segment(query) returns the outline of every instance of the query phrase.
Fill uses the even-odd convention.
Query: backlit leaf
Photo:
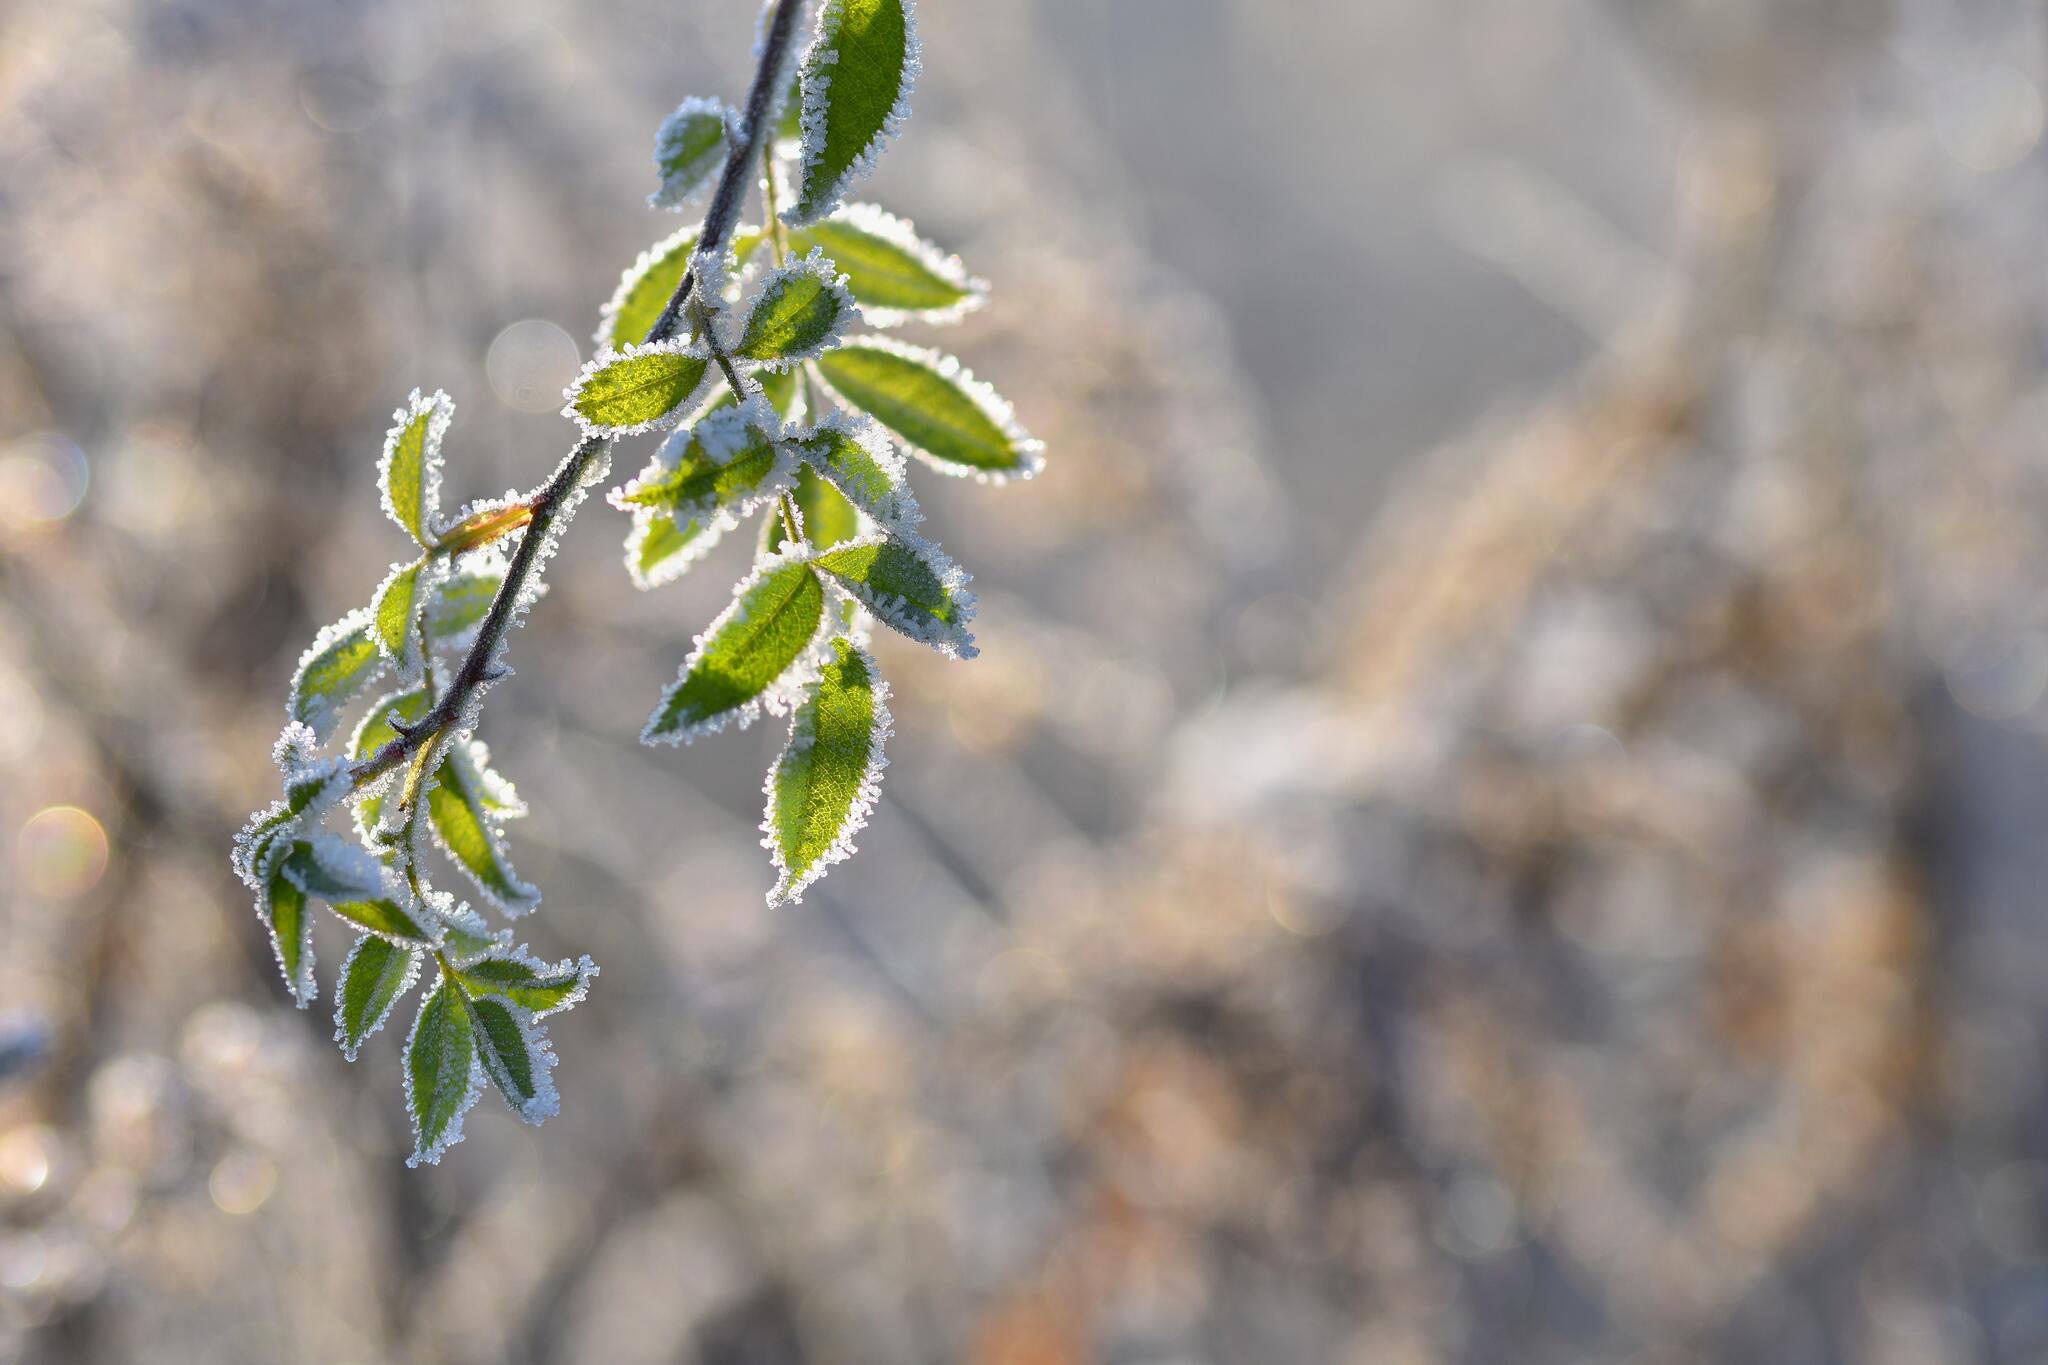
[[[481,1091],[482,1075],[469,1007],[459,989],[444,976],[423,1000],[406,1045],[405,1088],[407,1106],[415,1137],[415,1151],[408,1159],[407,1165],[437,1164],[448,1147],[461,1140],[461,1121]]]
[[[419,638],[413,625],[423,605],[422,598],[432,590],[432,585],[421,580],[433,577],[425,560],[395,566],[376,592],[371,608],[375,635],[379,651],[396,666],[402,677],[415,672],[420,661]]]
[[[975,599],[966,589],[967,575],[928,542],[911,531],[863,538],[817,555],[812,564],[861,602],[877,619],[917,641],[930,645],[949,657],[970,658],[977,652],[966,624],[972,619]]]
[[[313,971],[312,922],[304,892],[280,871],[270,879],[263,901],[266,922],[270,929],[273,948],[288,990],[300,1008],[308,1006],[317,989]]]
[[[743,727],[765,709],[781,709],[779,690],[815,639],[824,618],[824,588],[800,551],[767,560],[736,587],[734,602],[710,624],[643,731],[643,742],[683,742],[736,721]]]
[[[700,343],[674,339],[649,345],[632,344],[618,350],[602,352],[586,366],[566,394],[568,401],[562,411],[590,432],[617,435],[670,426],[689,413],[709,383],[712,369]]]
[[[394,412],[394,427],[388,432],[379,466],[379,491],[387,514],[423,548],[430,543],[432,526],[439,514],[442,442],[453,416],[454,402],[441,390],[424,399],[417,388],[409,396],[407,405]]]
[[[988,286],[968,274],[961,262],[918,235],[912,223],[864,202],[843,207],[824,220],[788,233],[794,251],[821,250],[832,262],[861,308],[863,322],[886,328],[906,321],[949,322],[982,305]]]
[[[539,889],[519,879],[507,856],[496,822],[522,810],[509,786],[493,776],[477,756],[481,747],[469,741],[453,744],[426,792],[429,820],[439,845],[477,886],[484,896],[504,913],[515,916],[530,912],[540,901]]]
[[[657,133],[654,158],[662,184],[650,198],[651,206],[678,210],[686,205],[710,180],[726,159],[728,123],[732,113],[717,99],[692,96],[686,100],[662,122]]]
[[[908,97],[919,70],[918,46],[908,0],[823,0],[818,9],[817,34],[801,65],[800,166],[794,203],[784,216],[792,226],[815,222],[833,209],[854,179],[870,170],[885,140],[894,135],[909,112]]]
[[[922,515],[907,482],[904,460],[878,424],[864,417],[834,412],[807,434],[793,439],[802,460],[837,489],[853,506],[884,527],[910,529],[921,521]]]
[[[353,1061],[364,1041],[384,1024],[393,1008],[417,978],[424,954],[419,949],[394,943],[379,937],[368,935],[359,938],[344,965],[336,989],[336,1038],[348,1060]]]
[[[347,704],[385,672],[390,664],[380,652],[372,630],[372,614],[367,608],[354,611],[322,630],[300,660],[292,682],[288,710],[291,719],[307,724],[322,743],[332,735]]]
[[[864,825],[876,797],[891,720],[886,704],[887,691],[869,654],[843,638],[833,642],[833,656],[793,713],[788,744],[768,776],[764,845],[771,850],[779,876],[769,904],[800,900],[806,887],[853,851],[853,838]]]
[[[853,340],[818,357],[815,363],[835,392],[850,405],[868,413],[903,440],[908,447],[944,472],[996,480],[1031,477],[1041,466],[1040,446],[1017,425],[1010,405],[948,355],[868,335]]]
[[[730,349],[734,355],[782,369],[816,355],[835,344],[842,329],[858,320],[859,310],[823,253],[815,250],[810,256],[766,273],[746,307],[741,333]]]
[[[616,290],[602,310],[595,340],[599,347],[618,350],[643,341],[661,314],[689,266],[702,225],[693,223],[643,251],[633,265],[624,272]]]

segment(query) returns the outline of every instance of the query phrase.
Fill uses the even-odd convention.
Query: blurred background
[[[653,126],[684,94],[740,95],[756,6],[736,0],[16,0],[0,6],[0,1360],[28,1362],[700,1362],[704,1365],[1425,1365],[1436,1362],[2027,1362],[2048,1360],[2048,839],[2048,304],[2047,13],[2004,0],[927,0],[918,116],[868,189],[996,283],[991,307],[946,337],[1049,445],[1044,478],[998,491],[921,478],[934,533],[978,575],[981,659],[958,666],[882,641],[898,722],[883,802],[854,862],[773,915],[755,825],[774,726],[672,752],[634,744],[643,715],[743,566],[743,537],[676,587],[636,595],[618,566],[625,519],[594,503],[575,524],[482,731],[532,807],[513,852],[548,902],[524,930],[547,957],[589,950],[604,967],[590,1002],[555,1023],[564,1113],[536,1132],[486,1098],[442,1167],[408,1172],[395,1029],[344,1064],[326,1007],[293,1012],[226,856],[232,831],[276,790],[269,755],[293,662],[316,629],[367,598],[399,543],[377,509],[373,464],[391,409],[415,383],[455,394],[451,498],[535,483],[566,446],[558,401],[619,270],[674,223],[644,208]],[[321,925],[323,982],[347,946]]]

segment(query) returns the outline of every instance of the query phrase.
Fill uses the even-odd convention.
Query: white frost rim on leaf
[[[974,617],[978,599],[966,588],[972,577],[937,545],[909,528],[845,541],[819,554],[821,560],[849,550],[894,544],[916,557],[934,576],[962,622],[952,623],[935,620],[929,613],[899,597],[875,591],[870,584],[843,577],[821,564],[817,571],[857,601],[878,620],[915,641],[930,646],[945,657],[963,660],[975,658],[979,650],[964,622]]]
[[[389,662],[376,647],[373,617],[369,607],[359,607],[322,629],[301,655],[291,681],[287,705],[287,719],[306,723],[321,744],[331,737],[342,709],[388,670]],[[361,632],[373,651],[373,660],[343,685],[339,692],[307,697],[303,691],[308,670],[324,655],[351,636]]]
[[[430,827],[433,844],[474,885],[484,901],[509,918],[520,918],[534,911],[542,901],[539,887],[521,880],[510,861],[499,825],[488,809],[468,795],[488,791],[486,780],[477,766],[473,740],[464,739],[452,744],[442,762],[453,768],[464,807],[475,820],[487,850],[492,874],[504,883],[504,888],[495,887],[457,856],[438,819],[432,818],[431,787],[422,790],[421,799],[429,801],[429,818],[416,824]],[[427,782],[437,785],[440,780],[438,763]]]
[[[601,309],[597,330],[592,337],[599,350],[615,346],[612,334],[618,318],[631,294],[655,265],[677,248],[694,241],[701,233],[703,224],[699,222],[685,226],[642,251],[631,266],[624,271],[612,296]]]
[[[868,201],[844,204],[821,221],[826,223],[841,224],[903,251],[948,286],[963,291],[963,297],[952,305],[935,309],[899,309],[863,304],[863,320],[872,327],[891,328],[913,321],[934,325],[950,325],[985,306],[990,286],[987,281],[972,275],[958,255],[947,252],[918,233],[912,220],[891,213]]]
[[[739,115],[717,98],[689,96],[663,120],[657,131],[653,160],[663,178],[660,186],[649,198],[650,208],[680,210],[686,207],[709,182],[713,170],[724,164],[729,144],[734,143]],[[671,172],[663,169],[677,151],[686,129],[694,122],[707,117],[718,121],[721,137],[689,164]]]
[[[805,54],[801,92],[799,173],[797,193],[781,216],[789,226],[803,226],[821,219],[837,206],[852,184],[870,174],[886,144],[899,135],[911,112],[909,100],[921,71],[921,44],[917,30],[914,0],[900,0],[904,23],[903,66],[895,100],[878,131],[833,182],[812,198],[803,193],[824,157],[831,66],[838,62],[839,53],[829,45],[838,37],[844,10],[843,0],[828,0],[819,8],[815,39]]]
[[[384,1027],[398,1006],[417,982],[426,955],[419,947],[379,939],[376,935],[362,933],[348,954],[337,976],[335,990],[335,1040],[340,1046],[346,1060],[353,1063],[368,1040]],[[367,1021],[360,1037],[350,1042],[345,1021],[345,993],[350,970],[366,945],[380,941],[404,955],[405,963],[401,981],[382,1010]]]
[[[549,962],[533,954],[527,944],[521,943],[516,948],[504,947],[490,952],[458,958],[451,955],[451,961],[458,972],[469,971],[487,962],[498,961],[517,963],[542,978],[573,976],[576,982],[560,1001],[544,1009],[529,1010],[535,1020],[540,1020],[567,1011],[587,998],[591,983],[601,972],[588,953],[572,959]],[[509,943],[510,930],[504,930],[502,942]]]
[[[538,1126],[559,1112],[559,1097],[551,1074],[558,1062],[550,1040],[534,1013],[503,995],[494,993],[471,997],[463,993],[476,1043],[476,1054],[486,1071],[497,1073],[495,1044],[477,1014],[477,1007],[489,1001],[501,1005],[512,1014],[527,1056],[535,1093],[530,1098],[514,1100],[510,1074],[492,1074],[494,1086],[512,1111],[526,1124]]]
[[[409,395],[406,405],[393,412],[394,425],[387,433],[377,469],[381,504],[389,517],[419,543],[421,535],[431,535],[438,510],[442,472],[441,444],[452,422],[455,404],[450,396],[438,389],[428,398],[415,387]],[[399,439],[422,412],[431,413],[422,442],[420,502],[417,533],[408,525],[395,503],[390,477]]]
[[[564,390],[565,402],[560,414],[574,421],[588,435],[614,437],[670,428],[691,411],[715,378],[717,369],[710,361],[709,349],[701,342],[677,337],[651,344],[631,343],[621,348],[603,350],[585,364],[569,387]],[[606,424],[584,416],[577,407],[577,400],[586,384],[597,375],[613,367],[635,360],[656,355],[686,355],[706,362],[695,386],[659,415],[638,422],[615,425]]]
[[[864,515],[884,528],[907,533],[923,522],[923,515],[908,481],[907,462],[886,429],[869,416],[847,409],[833,410],[806,432],[790,439],[802,458]],[[849,437],[884,472],[892,487],[884,499],[872,499],[865,490],[857,487],[847,473],[806,450],[807,443],[831,433]]]
[[[733,323],[720,331],[726,352],[772,371],[785,371],[841,344],[846,329],[862,321],[861,309],[846,284],[846,278],[820,247],[813,247],[807,255],[762,273],[743,306],[732,312]],[[817,280],[836,306],[832,323],[812,344],[769,359],[741,356],[740,348],[755,311],[763,305],[771,288],[803,275]]]
[[[768,773],[764,786],[767,804],[761,828],[764,834],[760,845],[769,850],[779,879],[766,898],[770,907],[801,902],[805,890],[838,863],[848,860],[855,851],[855,838],[864,827],[878,799],[881,774],[888,762],[885,753],[886,741],[893,737],[893,717],[887,704],[891,691],[868,650],[857,642],[851,646],[861,660],[872,683],[873,713],[868,761],[853,800],[831,844],[802,872],[792,874],[778,840],[777,780],[785,766],[814,743],[815,707],[810,697],[793,711],[788,744]]]
[[[633,524],[626,537],[624,561],[629,577],[636,587],[644,591],[658,587],[679,578],[718,543],[726,532],[737,527],[740,520],[729,511],[715,513],[675,551],[650,566],[643,566],[643,553],[646,540],[663,521],[674,522],[668,513],[659,509],[635,507]]]
[[[721,633],[741,617],[748,595],[771,575],[792,564],[808,565],[815,552],[806,544],[793,544],[756,562],[751,572],[734,587],[732,601],[696,637],[675,681],[665,688],[641,735],[641,743],[679,745],[729,728],[745,729],[763,714],[785,715],[815,671],[820,642],[830,638],[834,617],[829,608],[821,609],[813,635],[786,668],[757,693],[729,709],[671,729],[656,731],[676,692],[683,687]]]
[[[1020,462],[1016,470],[991,470],[950,461],[911,442],[899,433],[893,433],[906,449],[942,473],[992,485],[1031,479],[1044,468],[1043,443],[1030,435],[1017,420],[1013,406],[991,386],[979,380],[957,357],[934,348],[913,345],[887,335],[865,335],[849,339],[842,349],[848,352],[865,349],[888,353],[929,368],[960,391],[1002,431]],[[827,387],[849,407],[859,408],[832,386],[829,376],[821,373]]]
[[[448,1149],[463,1140],[463,1121],[480,1096],[485,1080],[481,1060],[481,1048],[474,1039],[475,1024],[468,1012],[466,998],[459,985],[440,973],[432,990],[425,993],[403,1049],[403,1072],[406,1107],[417,1147],[407,1161],[408,1169],[424,1164],[437,1165]],[[414,1087],[414,1072],[410,1062],[414,1043],[425,1014],[425,1006],[445,985],[455,996],[455,1004],[472,1036],[471,1054],[465,1090],[446,1129],[437,1141],[429,1143],[422,1129]]]

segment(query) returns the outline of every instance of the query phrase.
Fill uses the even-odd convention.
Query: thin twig
[[[478,690],[500,676],[491,661],[510,626],[526,582],[537,567],[540,551],[554,522],[572,505],[569,500],[609,442],[607,437],[589,434],[568,454],[545,485],[521,504],[532,512],[477,636],[448,687],[428,713],[351,769],[352,786],[359,791],[441,736],[456,723]],[[746,182],[766,137],[769,110],[782,80],[803,0],[779,0],[769,23],[747,102],[744,140],[730,148],[700,236],[698,256],[715,258],[723,253],[744,199]],[[648,344],[672,338],[680,326],[696,284],[695,264],[686,272],[645,339]]]

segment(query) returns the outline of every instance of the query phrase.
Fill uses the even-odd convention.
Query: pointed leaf
[[[768,776],[764,845],[770,849],[780,875],[769,904],[800,900],[806,887],[853,851],[853,839],[874,806],[891,720],[886,704],[887,687],[880,679],[871,656],[845,639],[833,641],[833,657],[793,714],[788,744]]]
[[[886,528],[913,529],[923,518],[909,487],[903,459],[878,424],[866,418],[834,412],[811,432],[795,439],[800,457],[863,513]],[[813,543],[824,544],[814,534]]]
[[[426,610],[425,625],[429,640],[436,646],[452,649],[464,648],[473,640],[476,631],[488,614],[492,602],[503,583],[506,569],[502,560],[487,567],[450,574],[438,580]]]
[[[590,981],[599,971],[587,955],[576,961],[546,964],[520,952],[486,957],[456,966],[455,976],[471,996],[499,995],[530,1011],[537,1019],[569,1008],[584,999]]]
[[[814,547],[824,549],[852,539],[862,533],[859,513],[849,501],[811,466],[805,464],[800,470],[791,496],[800,513],[804,538]],[[764,553],[774,553],[789,543],[783,519],[778,516],[766,520],[763,544]]]
[[[931,544],[911,532],[857,540],[818,555],[813,562],[885,624],[951,657],[970,658],[977,652],[966,626],[973,616],[974,597],[964,589],[968,576]]]
[[[945,472],[996,480],[1034,475],[1042,464],[1039,445],[1017,425],[1010,406],[951,357],[927,349],[908,346],[882,337],[869,336],[854,339],[815,360],[828,383],[847,403],[868,413],[902,439],[911,449]]]
[[[366,935],[358,939],[343,968],[336,989],[336,1038],[348,1061],[354,1061],[363,1042],[383,1025],[399,999],[409,990],[419,973],[423,955],[417,948],[399,945],[379,937]]]
[[[619,350],[644,341],[688,268],[702,226],[693,223],[643,251],[632,266],[625,271],[614,294],[602,310],[595,340],[599,347]]]
[[[538,1125],[559,1111],[559,1103],[551,1075],[556,1060],[544,1032],[537,1026],[531,1013],[502,996],[488,995],[468,999],[481,1066],[514,1112],[525,1122]]]
[[[843,328],[859,320],[859,310],[824,253],[814,250],[810,256],[767,273],[748,304],[740,337],[730,348],[734,355],[783,369],[817,355],[836,343]]]
[[[776,690],[814,641],[824,618],[824,589],[799,551],[766,561],[736,587],[734,602],[709,626],[643,731],[643,742],[682,742],[719,729],[734,720],[744,727],[765,707],[779,709],[781,699]]]
[[[360,608],[322,630],[300,660],[292,682],[288,710],[290,718],[310,726],[319,742],[328,739],[337,727],[343,707],[384,673],[389,665],[373,636],[371,611]]]
[[[919,68],[917,41],[907,0],[823,0],[818,12],[817,35],[801,66],[801,158],[795,202],[784,216],[792,226],[814,222],[832,210],[853,180],[870,170],[886,138],[894,135],[909,112],[908,97]]]
[[[455,404],[443,391],[424,398],[416,388],[410,395],[406,406],[394,412],[395,425],[388,433],[379,466],[379,489],[386,513],[423,548],[430,543],[432,524],[438,516],[441,475],[441,444],[452,419]]]
[[[674,517],[664,512],[643,508],[635,511],[633,527],[626,540],[626,567],[635,586],[644,590],[665,584],[680,576],[717,543],[738,520],[723,512],[679,525]]]
[[[374,597],[371,608],[378,649],[404,675],[415,671],[419,662],[418,637],[412,626],[432,585],[421,582],[428,569],[426,560],[394,566]]]
[[[540,901],[539,889],[519,879],[508,858],[494,820],[502,818],[506,800],[517,804],[508,787],[494,791],[470,744],[459,743],[451,747],[427,793],[429,821],[441,847],[471,879],[488,900],[506,914],[516,916],[530,912]]]
[[[979,307],[985,300],[987,284],[969,275],[960,261],[918,235],[912,223],[868,203],[844,206],[826,220],[790,231],[789,238],[795,252],[821,250],[843,276],[846,286],[860,306],[863,322],[885,328],[913,320],[937,323],[950,322]]]
[[[681,209],[704,186],[723,163],[727,155],[728,121],[732,114],[720,100],[695,96],[688,98],[662,122],[657,134],[654,158],[662,184],[650,198],[651,207]]]
[[[617,435],[671,426],[689,413],[710,383],[711,367],[700,343],[674,339],[649,345],[635,344],[602,352],[586,366],[568,392],[563,414],[578,421],[588,432]]]
[[[437,1164],[448,1147],[461,1140],[461,1120],[481,1091],[482,1078],[470,1012],[460,990],[443,976],[422,1003],[406,1045],[405,1089],[408,1113],[412,1120],[416,1148],[407,1165]]]
[[[308,1006],[317,989],[313,970],[312,917],[308,911],[305,893],[280,871],[270,879],[263,901],[266,922],[270,928],[273,949],[289,992],[300,1008]]]
[[[293,765],[285,774],[283,799],[256,813],[237,835],[230,862],[240,879],[253,890],[263,890],[301,832],[316,825],[347,795],[350,785],[347,761],[338,757]],[[295,725],[287,728],[286,739],[305,727]],[[280,757],[287,743],[280,741]]]
[[[426,689],[422,687],[387,695],[375,703],[359,725],[351,741],[350,752],[355,760],[367,758],[399,736],[393,721],[414,723],[424,716],[429,707]],[[355,816],[358,831],[367,841],[378,827],[385,794],[395,779],[394,775],[366,788],[356,801]]]
[[[668,512],[682,526],[722,506],[731,508],[736,516],[745,516],[789,487],[796,460],[777,443],[781,424],[765,399],[757,396],[744,407],[716,409],[687,431],[678,431],[663,441],[650,465],[633,481],[612,495],[613,504],[623,509],[645,508]]]

